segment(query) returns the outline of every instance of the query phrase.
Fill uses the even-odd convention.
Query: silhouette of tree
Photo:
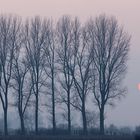
[[[126,63],[128,55],[129,48],[130,38],[126,32],[124,32],[123,28],[118,25],[117,20],[113,17],[109,18],[104,15],[101,15],[94,20],[96,21],[90,20],[88,24],[90,38],[90,42],[92,50],[93,66],[92,65],[93,71],[93,91],[95,99],[95,101],[99,109],[100,113],[100,130],[101,134],[104,134],[104,114],[105,106],[108,104],[112,105],[113,104],[115,99],[125,95],[126,91],[124,87],[122,85],[122,80],[126,71],[127,65]]]
[[[37,135],[38,133],[38,119],[39,101],[39,97],[40,91],[43,85],[44,85],[44,81],[41,80],[43,80],[44,72],[45,56],[45,52],[44,54],[43,48],[46,44],[46,23],[45,19],[43,22],[39,17],[35,17],[35,18],[30,21],[32,22],[27,21],[25,27],[25,39],[24,43],[26,48],[27,58],[28,62],[30,66],[30,72],[32,83],[33,88],[33,92],[35,96],[35,131]]]
[[[72,97],[71,92],[72,94],[71,90],[73,83],[73,78],[70,71],[69,67],[73,68],[72,67],[73,61],[72,57],[74,50],[72,37],[73,35],[73,25],[71,18],[68,16],[64,16],[58,21],[57,26],[57,43],[58,47],[57,48],[58,60],[57,60],[60,73],[59,76],[59,82],[64,92],[60,91],[61,93],[60,92],[61,101],[59,102],[65,103],[65,104],[67,107],[67,115],[64,116],[67,116],[66,119],[68,122],[68,127],[69,135],[71,132],[71,99]]]
[[[21,134],[25,134],[25,124],[24,126],[25,114],[26,108],[28,107],[30,98],[32,93],[31,90],[32,92],[31,82],[29,78],[29,72],[30,66],[29,66],[25,57],[26,57],[25,55],[21,55],[23,48],[22,49],[22,44],[21,42],[21,47],[16,50],[16,54],[14,58],[13,64],[12,75],[13,83],[12,81],[12,86],[15,92],[14,97],[15,95],[15,105],[18,109],[18,113],[20,118],[21,132]],[[22,41],[22,39],[20,40]]]
[[[0,98],[1,100],[4,113],[4,134],[7,135],[8,135],[7,119],[8,103],[8,97],[10,85],[10,82],[12,74],[13,63],[16,47],[19,46],[19,39],[18,41],[20,34],[20,26],[21,22],[19,18],[18,17],[14,17],[1,15],[0,18],[0,55],[1,73],[0,90]]]
[[[73,69],[69,68],[73,77],[76,94],[74,98],[76,98],[73,100],[76,100],[72,103],[72,107],[73,106],[80,111],[81,111],[83,123],[83,130],[84,134],[87,134],[87,126],[86,109],[86,101],[88,94],[90,90],[91,70],[91,65],[92,61],[91,52],[88,43],[88,33],[87,35],[86,27],[81,27],[80,30],[79,39],[75,33],[74,37],[76,40],[75,51],[73,54],[74,59],[75,63],[75,68]],[[79,29],[79,25],[78,21],[76,25],[75,23],[76,29],[75,27],[76,31]],[[80,41],[77,41],[78,40]]]
[[[52,104],[50,108],[51,108],[52,121],[53,131],[54,135],[56,131],[56,102],[56,75],[57,71],[56,66],[56,57],[55,50],[56,46],[55,41],[55,33],[53,27],[53,22],[48,20],[47,24],[46,33],[46,46],[44,46],[45,57],[46,61],[44,68],[46,74],[48,78],[50,84],[49,84],[50,86],[47,85],[48,88],[47,93],[49,93],[50,96],[51,94],[51,100]],[[49,105],[50,107],[50,102],[48,103]]]

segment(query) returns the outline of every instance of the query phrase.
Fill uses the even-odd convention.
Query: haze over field
[[[140,90],[138,90],[138,83],[140,83],[140,14],[139,16],[140,10],[140,0],[84,0],[11,0],[13,1],[7,0],[0,0],[0,13],[9,14],[16,14],[22,17],[31,17],[37,15],[44,17],[49,17],[55,19],[57,19],[63,15],[78,16],[82,22],[92,16],[94,17],[104,13],[107,15],[112,15],[116,17],[119,23],[123,25],[125,29],[132,37],[131,42],[130,55],[128,63],[128,72],[124,83],[128,88],[128,92],[127,97],[118,102],[115,108],[109,110],[107,117],[107,122],[108,124],[112,123],[118,126],[125,126],[123,125],[133,126],[140,125],[140,108],[139,110],[140,104]]]

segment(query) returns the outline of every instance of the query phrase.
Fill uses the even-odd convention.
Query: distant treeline
[[[56,118],[57,117],[56,112],[59,112],[60,107],[64,109],[63,117],[67,123],[67,129],[69,134],[71,134],[72,122],[76,117],[72,119],[73,110],[81,112],[83,131],[84,135],[88,133],[88,125],[92,124],[91,120],[95,119],[95,113],[91,114],[88,110],[87,101],[92,102],[89,108],[93,108],[96,105],[99,111],[100,134],[104,134],[104,122],[105,118],[104,115],[106,105],[114,105],[114,101],[120,98],[126,94],[126,90],[123,86],[122,81],[126,72],[127,64],[126,64],[128,55],[130,40],[129,36],[122,27],[118,25],[117,20],[113,17],[107,17],[105,14],[95,18],[91,18],[84,23],[81,24],[78,18],[72,18],[69,16],[63,16],[56,22],[46,18],[35,17],[24,21],[19,17],[15,16],[0,15],[0,96],[4,117],[4,134],[8,136],[8,127],[7,118],[8,108],[11,104],[10,97],[14,98],[14,102],[13,105],[17,108],[17,112],[20,120],[21,132],[23,134],[27,133],[25,122],[27,114],[33,115],[35,133],[38,134],[39,129],[38,124],[40,114],[39,110],[42,105],[51,116],[53,134],[55,134],[57,129]]]

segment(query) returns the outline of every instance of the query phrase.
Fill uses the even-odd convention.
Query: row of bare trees
[[[104,114],[106,104],[114,104],[114,99],[119,98],[125,94],[125,90],[121,83],[126,71],[126,64],[129,48],[130,38],[126,32],[124,32],[123,28],[118,25],[117,20],[113,17],[109,17],[102,15],[94,19],[88,20],[85,24],[81,24],[77,17],[73,19],[68,16],[64,16],[55,23],[52,20],[44,19],[37,17],[22,22],[21,18],[13,16],[9,16],[1,15],[0,18],[0,97],[4,114],[4,132],[6,136],[8,134],[7,119],[7,115],[10,99],[10,97],[14,97],[15,106],[17,107],[21,125],[21,132],[25,134],[25,116],[27,108],[29,108],[32,103],[34,108],[35,129],[36,135],[38,132],[38,122],[39,108],[41,105],[41,98],[43,94],[49,95],[51,99],[47,103],[51,111],[53,131],[55,134],[56,128],[56,115],[57,103],[63,103],[61,104],[67,108],[65,114],[68,126],[69,133],[71,133],[72,120],[71,118],[72,114],[71,107],[81,112],[83,128],[83,132],[87,135],[87,97],[94,98],[94,104],[90,106],[97,105],[100,115],[100,130],[101,134],[104,134]],[[48,96],[46,96],[46,102]]]

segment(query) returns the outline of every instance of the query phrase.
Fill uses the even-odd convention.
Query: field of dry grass
[[[0,140],[135,140],[134,136],[78,136],[80,137],[76,136],[8,136],[6,137],[2,136],[1,135]]]

